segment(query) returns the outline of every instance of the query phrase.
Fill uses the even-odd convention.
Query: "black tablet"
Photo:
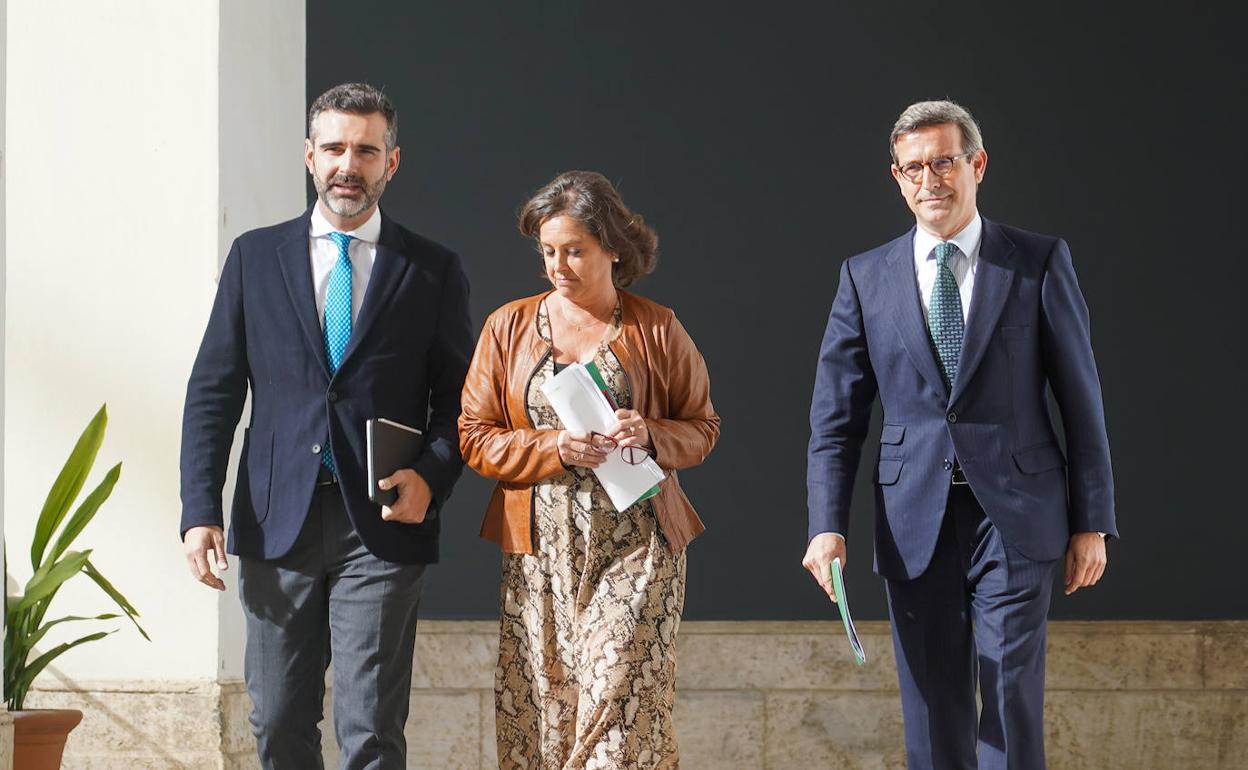
[[[377,483],[402,468],[413,468],[419,456],[424,440],[421,430],[384,418],[372,418],[366,422],[367,446],[367,473],[369,488],[368,493],[370,500],[380,505],[391,505],[398,499],[396,489],[381,490]]]

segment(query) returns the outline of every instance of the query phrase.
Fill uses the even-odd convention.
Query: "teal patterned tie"
[[[326,298],[324,318],[324,337],[327,360],[331,374],[336,373],[340,365],[352,331],[351,309],[352,305],[352,267],[348,250],[349,244],[353,237],[339,232],[331,232],[328,237],[338,246],[338,258],[330,275]],[[327,440],[326,448],[321,454],[322,462],[331,473],[337,472]]]
[[[948,260],[958,252],[958,247],[952,242],[941,242],[934,248],[937,265],[935,281],[929,301],[928,324],[933,346],[938,359],[945,384],[950,388],[955,380],[964,336],[964,320],[959,289]]]

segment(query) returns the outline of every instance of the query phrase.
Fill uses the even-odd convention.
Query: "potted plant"
[[[103,439],[107,421],[106,407],[102,406],[83,432],[50,490],[37,521],[30,550],[33,573],[21,594],[5,597],[4,695],[6,703],[14,718],[14,767],[24,770],[59,769],[66,736],[82,718],[80,710],[22,710],[27,693],[36,676],[52,661],[73,647],[103,638],[115,631],[97,631],[45,650],[35,648],[55,626],[83,621],[105,621],[126,616],[145,639],[151,640],[137,621],[138,613],[90,561],[92,550],[70,550],[71,545],[110,495],[120,475],[121,463],[114,466],[69,516],[70,509],[85,484]],[[64,583],[78,574],[91,579],[122,611],[91,616],[66,616],[47,620],[48,607]]]

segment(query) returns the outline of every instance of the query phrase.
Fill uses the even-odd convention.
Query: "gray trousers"
[[[387,563],[368,552],[352,528],[336,484],[318,487],[306,522],[290,553],[273,561],[241,558],[239,589],[246,622],[245,680],[253,705],[251,722],[262,766],[268,770],[312,770],[323,768],[319,722],[323,719],[324,675],[332,657],[334,724],[343,770],[399,770],[405,767],[406,745],[403,730],[408,714],[417,610],[425,565]]]

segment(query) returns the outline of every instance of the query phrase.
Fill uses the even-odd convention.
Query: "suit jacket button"
[[[330,390],[327,394],[327,398],[331,403],[336,401],[338,399],[338,395],[336,391]]]
[[[310,447],[313,454],[319,454],[322,448],[320,444],[314,444]]]
[[[944,459],[942,466],[945,471],[951,471],[953,467],[953,463],[948,459]]]
[[[951,423],[956,423],[958,419],[957,413],[953,411],[947,412],[947,421]]]

